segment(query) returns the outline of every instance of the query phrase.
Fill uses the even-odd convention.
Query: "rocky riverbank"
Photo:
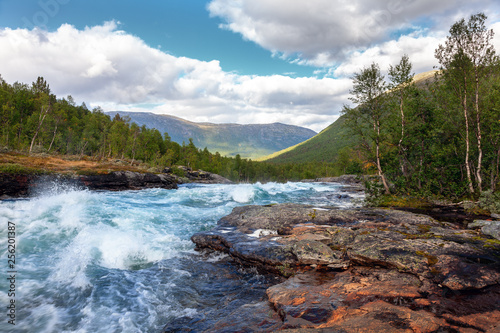
[[[266,301],[241,308],[215,325],[213,332],[253,331],[268,332],[283,330],[287,332],[481,332],[498,332],[500,328],[500,240],[482,232],[485,223],[471,224],[470,230],[466,225],[448,222],[420,214],[396,210],[368,208],[346,210],[290,204],[264,206],[250,206],[235,208],[231,214],[221,219],[215,229],[193,235],[192,239],[198,248],[225,252],[241,263],[283,276],[287,280],[268,289]],[[486,225],[490,228],[500,224],[494,217]],[[190,323],[185,321],[183,327],[175,327],[189,331]]]
[[[151,188],[178,189],[178,184],[189,182],[202,183],[218,183],[227,184],[231,182],[225,178],[218,175],[202,171],[190,171],[183,179],[171,173],[150,173],[127,171],[114,171],[109,173],[99,174],[79,175],[63,173],[53,173],[44,175],[15,173],[0,173],[0,199],[26,197],[41,191],[49,183],[67,184],[77,188],[86,188],[92,190],[108,190],[112,191],[129,190],[137,190]]]

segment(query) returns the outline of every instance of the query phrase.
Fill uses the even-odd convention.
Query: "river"
[[[138,191],[98,192],[69,188],[53,182],[33,198],[0,201],[0,244],[2,280],[8,278],[8,242],[15,242],[15,297],[10,292],[8,283],[0,284],[0,328],[0,332],[160,332],[169,323],[198,318],[207,327],[217,318],[242,305],[262,300],[266,288],[274,282],[275,277],[261,274],[250,268],[243,268],[235,264],[225,255],[197,253],[190,239],[191,234],[213,228],[220,218],[230,213],[233,208],[241,205],[292,202],[324,206],[351,207],[362,199],[361,195],[342,193],[342,185],[330,183],[280,183],[225,185],[181,185],[178,190],[151,189]],[[8,323],[8,305],[15,301],[15,326]],[[15,226],[15,238],[8,234],[8,223]]]

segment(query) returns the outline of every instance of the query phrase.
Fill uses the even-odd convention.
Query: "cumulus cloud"
[[[120,30],[117,23],[112,21],[104,24],[79,30],[67,24],[52,32],[35,29],[0,29],[0,73],[7,82],[33,82],[37,76],[43,76],[49,83],[54,93],[61,97],[71,94],[77,101],[84,101],[92,106],[99,105],[106,110],[150,111],[174,115],[195,121],[254,123],[280,122],[308,127],[318,131],[324,128],[336,119],[350,87],[350,79],[337,80],[330,78],[293,78],[279,75],[267,76],[253,76],[224,72],[217,61],[206,62],[184,57],[176,57],[147,45],[139,38]]]
[[[449,28],[451,24],[460,18],[477,12],[479,8],[497,20],[500,6],[496,0],[444,0],[440,1],[430,0],[391,0],[387,1],[361,0],[319,0],[301,1],[279,0],[213,0],[207,7],[211,15],[222,18],[225,22],[221,27],[240,34],[246,39],[252,41],[278,55],[297,63],[318,66],[333,66],[349,58],[354,54],[365,51],[400,36],[420,31],[423,24],[438,31]]]

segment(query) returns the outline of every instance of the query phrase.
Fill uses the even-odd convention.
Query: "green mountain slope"
[[[234,156],[238,154],[243,158],[257,158],[262,157],[304,141],[314,136],[316,132],[306,128],[278,123],[268,124],[257,124],[251,125],[229,124],[198,123],[187,121],[177,117],[143,112],[106,112],[112,117],[118,114],[123,117],[128,116],[134,122],[141,126],[144,125],[149,128],[156,128],[162,133],[167,132],[172,140],[180,144],[187,143],[191,137],[196,147],[202,148],[207,147],[209,151],[213,153],[218,152],[222,155],[229,156]]]
[[[272,154],[259,159],[259,161],[266,161],[280,163],[295,163],[315,161],[328,162],[334,162],[339,151],[346,147],[354,147],[356,139],[350,133],[348,129],[344,126],[345,120],[342,115],[332,124],[315,136],[306,141]],[[426,72],[414,75],[414,83],[418,86],[424,87],[428,83],[434,81],[436,70]]]
[[[315,161],[330,162],[334,161],[338,152],[343,148],[354,145],[354,139],[349,135],[348,130],[344,125],[344,117],[341,116],[332,124],[315,136],[305,141],[294,146],[265,157],[258,160],[271,162],[284,163],[295,162],[295,163]]]

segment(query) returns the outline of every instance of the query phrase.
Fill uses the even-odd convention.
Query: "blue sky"
[[[300,76],[311,76],[315,68],[293,64],[272,56],[271,52],[250,41],[245,40],[233,32],[218,28],[223,21],[220,17],[210,17],[207,7],[209,1],[201,0],[158,0],[154,1],[110,0],[101,1],[87,0],[42,1],[38,0],[2,0],[0,10],[0,27],[19,28],[30,28],[42,24],[49,30],[54,30],[66,22],[80,29],[90,26],[94,26],[113,20],[120,22],[119,28],[139,37],[149,45],[176,56],[183,56],[206,61],[219,60],[224,71],[235,71],[242,74],[261,75],[282,74]]]
[[[374,61],[384,70],[398,62],[405,53],[409,55],[416,73],[432,70],[438,64],[434,58],[434,49],[445,40],[449,27],[460,18],[482,11],[488,15],[488,26],[500,32],[500,4],[495,0],[394,0],[383,1],[365,0],[161,0],[138,1],[124,0],[0,0],[0,75],[8,82],[33,82],[39,74],[48,80],[53,92],[60,97],[72,95],[77,102],[107,110],[144,111],[174,115],[193,121],[252,123],[279,122],[307,127],[319,131],[337,119],[343,104],[347,104],[352,74]],[[500,37],[495,35],[494,44],[500,48]]]

